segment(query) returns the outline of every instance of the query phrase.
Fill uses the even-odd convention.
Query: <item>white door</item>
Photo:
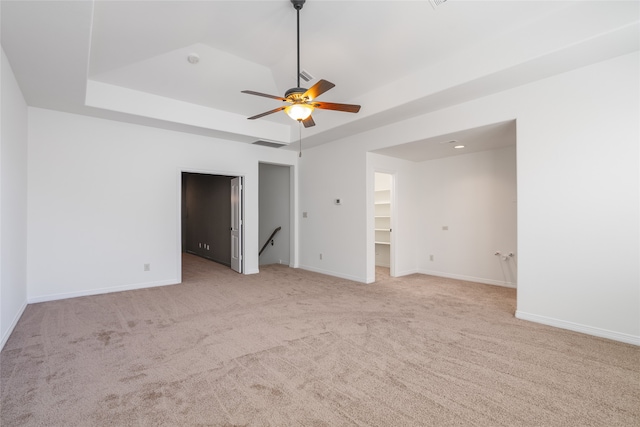
[[[242,273],[242,257],[243,253],[242,242],[242,220],[243,216],[242,201],[242,177],[236,177],[231,180],[231,268],[238,273]]]

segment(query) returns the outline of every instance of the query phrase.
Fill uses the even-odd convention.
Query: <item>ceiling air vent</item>
[[[300,78],[306,82],[308,82],[314,79],[315,78],[306,71],[307,70],[302,70],[300,73]]]
[[[255,142],[254,141],[253,145],[257,145],[275,148],[279,148],[286,144],[284,144],[266,141],[262,140],[259,140]]]
[[[429,0],[429,1],[434,9],[439,6],[443,5],[447,0]]]

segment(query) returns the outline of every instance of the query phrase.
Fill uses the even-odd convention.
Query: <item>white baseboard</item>
[[[362,283],[366,283],[366,278],[358,277],[335,272],[321,269],[314,267],[302,265],[298,268],[310,271],[327,275],[340,278],[354,281]]]
[[[516,289],[518,284],[511,282],[501,281],[490,279],[454,274],[446,273],[437,271],[423,270],[418,270],[417,273],[424,274],[434,276],[454,279],[473,282],[504,287]]]
[[[516,284],[512,283],[468,276],[444,273],[440,272],[416,269],[412,269],[398,272],[396,271],[394,277],[400,277],[415,274],[421,274],[467,281],[498,286],[513,288],[516,289]],[[341,278],[363,283],[373,283],[376,279],[358,277],[321,269],[309,266],[301,265],[299,268],[319,273]]]
[[[179,284],[181,279],[171,279],[169,280],[140,283],[136,284],[94,289],[74,292],[62,293],[39,296],[28,298],[28,303],[30,304],[72,298],[86,296],[96,295],[133,290],[172,285]]]
[[[410,269],[412,270],[399,271],[395,271],[395,276],[393,277],[398,277],[407,276],[413,274],[420,274],[421,272],[417,269]]]
[[[636,336],[632,335],[608,330],[581,324],[529,313],[516,310],[515,317],[519,319],[533,322],[555,327],[613,340],[635,345],[640,347],[640,336]]]
[[[25,301],[20,308],[11,323],[9,327],[4,334],[0,342],[0,352],[4,347],[4,346],[8,340],[16,326],[18,322],[25,310],[27,306],[27,301]]]

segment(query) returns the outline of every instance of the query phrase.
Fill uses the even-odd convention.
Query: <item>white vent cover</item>
[[[314,77],[309,73],[305,70],[302,70],[300,73],[300,78],[306,82],[308,82],[314,79]]]
[[[275,148],[279,148],[286,144],[272,142],[261,140],[259,140],[251,144],[256,145],[257,145]]]
[[[429,0],[431,4],[434,9],[439,6],[443,5],[447,0]]]

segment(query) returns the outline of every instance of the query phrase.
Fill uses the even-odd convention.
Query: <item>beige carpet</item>
[[[1,354],[1,426],[95,426],[346,426],[640,426],[640,348],[514,319],[515,290],[418,275],[395,279],[379,275],[381,281],[366,285],[276,265],[263,267],[259,275],[241,276],[213,262],[187,255],[184,259],[185,284],[29,305]]]

